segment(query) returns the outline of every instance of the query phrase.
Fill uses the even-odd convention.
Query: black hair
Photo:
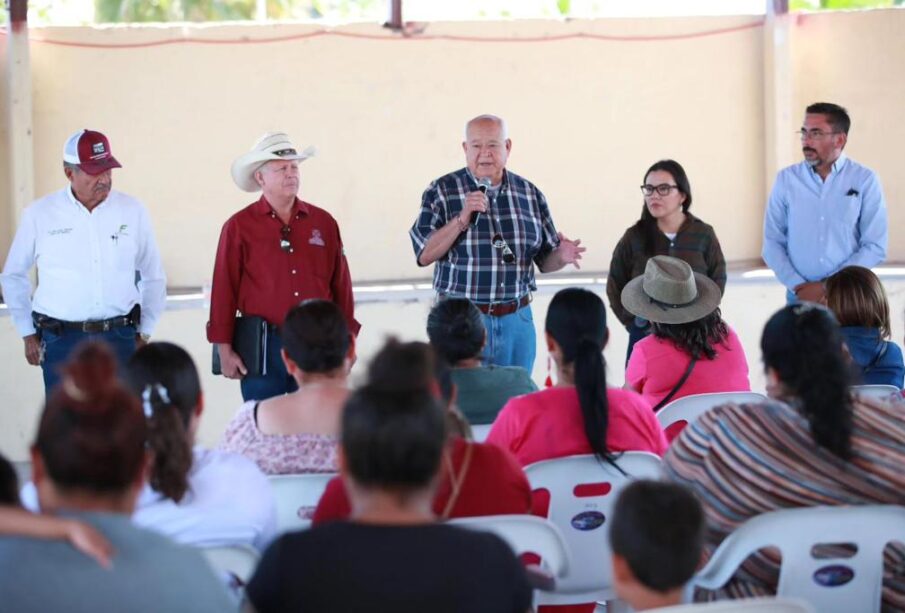
[[[669,324],[652,322],[652,332],[658,338],[669,341],[680,350],[696,359],[702,359],[713,360],[717,355],[715,346],[725,341],[729,333],[727,326],[721,317],[721,312],[718,308],[709,314],[695,321],[679,324]]]
[[[679,192],[686,196],[681,206],[683,213],[687,213],[691,206],[693,199],[689,180],[683,167],[676,160],[666,159],[657,162],[650,166],[644,174],[642,182],[646,182],[648,175],[656,171],[668,172],[673,178],[677,186]],[[656,240],[659,234],[656,218],[652,216],[645,203],[643,202],[641,216],[634,226],[642,234],[644,254],[650,257],[656,255]]]
[[[579,288],[569,288],[559,291],[553,298],[547,311],[545,330],[559,345],[564,363],[573,365],[575,387],[578,395],[586,437],[595,455],[615,466],[615,456],[607,449],[607,437],[609,412],[606,377],[606,366],[602,351],[608,339],[605,307],[602,300],[593,292]]]
[[[427,333],[431,343],[439,355],[454,366],[461,360],[478,357],[484,345],[485,339],[485,328],[481,314],[477,307],[466,298],[448,298],[440,301],[432,308],[427,320]]]
[[[281,329],[281,338],[284,349],[289,358],[293,360],[302,371],[310,373],[320,373],[329,372],[342,366],[347,355],[351,340],[346,319],[339,307],[334,302],[318,299],[311,299],[291,308],[287,314]]]
[[[826,115],[827,121],[834,129],[847,135],[851,125],[851,121],[846,109],[834,103],[820,102],[809,105],[806,109],[806,114],[821,114]]]
[[[647,480],[634,480],[620,492],[612,512],[609,530],[612,551],[626,561],[636,579],[648,589],[663,593],[682,587],[692,578],[701,559],[705,529],[705,524],[702,506],[691,491],[678,484]]]
[[[785,306],[772,316],[765,326],[761,341],[761,348],[765,367],[773,369],[795,405],[799,406],[809,423],[811,432],[817,444],[846,460],[851,458],[851,437],[853,429],[852,406],[849,390],[851,382],[851,371],[843,352],[843,341],[838,325],[829,309],[810,303]]]
[[[437,472],[446,438],[445,411],[433,389],[436,384],[433,378],[434,362],[430,347],[424,343],[400,343],[391,338],[377,354],[370,365],[367,383],[350,396],[343,410],[341,442],[348,470],[355,482],[365,487],[408,493],[428,487]]]
[[[60,489],[89,491],[100,494],[123,494],[138,479],[144,466],[147,426],[138,398],[116,378],[116,359],[111,349],[104,343],[87,341],[79,345],[63,368],[63,377],[50,393],[41,416],[33,446],[41,458],[51,481]]]
[[[0,506],[20,506],[18,476],[14,466],[6,457],[0,454]]]
[[[183,498],[189,487],[189,472],[193,462],[192,447],[188,432],[190,420],[201,400],[201,388],[199,374],[191,356],[182,348],[169,342],[154,342],[141,347],[130,357],[124,372],[124,380],[141,401],[148,421],[148,442],[153,454],[153,463],[149,483],[154,490],[178,503]]]

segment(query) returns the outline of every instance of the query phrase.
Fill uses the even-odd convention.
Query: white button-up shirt
[[[142,310],[139,332],[150,335],[165,307],[166,299],[166,278],[147,211],[138,200],[120,192],[111,191],[106,200],[89,212],[73,195],[68,187],[37,200],[25,209],[0,278],[3,294],[19,334],[25,336],[35,333],[31,315],[33,311],[64,321],[95,321],[128,314],[137,303]],[[33,295],[29,272],[34,265],[37,269],[38,285]]]

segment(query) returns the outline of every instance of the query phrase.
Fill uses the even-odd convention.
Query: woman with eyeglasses
[[[648,258],[659,255],[673,256],[686,261],[694,271],[706,275],[718,285],[721,293],[725,290],[726,277],[725,262],[714,228],[689,213],[692,202],[691,186],[684,169],[677,161],[667,159],[656,162],[646,171],[641,189],[644,201],[640,219],[626,231],[614,250],[607,278],[607,295],[613,312],[630,334],[626,362],[630,356],[635,343],[650,333],[650,323],[642,318],[632,315],[621,303],[622,290],[630,280],[643,274]]]
[[[759,404],[731,404],[715,407],[687,426],[673,442],[663,460],[667,478],[693,489],[703,504],[708,527],[706,548],[709,554],[742,523],[758,515],[782,509],[819,506],[905,505],[905,422],[902,418],[902,406],[850,395],[850,362],[843,349],[843,337],[834,316],[825,308],[810,302],[785,307],[770,317],[761,337],[761,349],[770,400]],[[777,550],[766,549],[751,555],[719,593],[700,593],[695,596],[707,600],[771,595],[776,592],[780,561]],[[905,551],[900,544],[886,547],[882,611],[905,611]]]

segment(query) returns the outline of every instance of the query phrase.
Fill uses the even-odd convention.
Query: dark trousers
[[[88,333],[76,330],[61,330],[57,332],[50,329],[43,329],[39,331],[44,352],[42,366],[45,389],[45,396],[48,396],[61,377],[61,368],[69,358],[76,347],[81,343],[87,341],[100,341],[105,343],[115,352],[120,371],[134,352],[136,344],[136,326],[129,325],[98,333]]]
[[[251,376],[247,375],[241,379],[241,392],[244,401],[253,400],[261,400],[296,391],[298,386],[294,378],[289,375],[282,360],[280,353],[282,346],[279,336],[272,329],[268,334],[266,362],[266,375]]]
[[[651,327],[650,322],[637,316],[627,328],[629,334],[629,338],[626,357],[626,365],[627,365],[633,350],[634,345],[639,341],[647,336],[651,333]]]

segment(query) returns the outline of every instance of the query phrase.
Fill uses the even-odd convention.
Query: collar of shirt
[[[500,184],[491,186],[490,190],[502,192],[508,184],[508,172],[504,167]],[[465,170],[467,175],[470,179],[474,185],[474,189],[478,189],[478,185],[477,180],[470,169],[466,167]]]
[[[67,196],[69,201],[74,205],[82,212],[90,214],[93,211],[89,211],[75,196],[70,185],[65,190]],[[107,198],[94,207],[96,211],[96,209],[101,206],[108,202],[110,194]]]
[[[831,166],[830,172],[827,176],[827,181],[835,175],[841,172],[844,168],[848,159],[843,151]],[[801,162],[806,165],[810,172],[810,175],[815,179],[817,183],[821,184],[825,182],[818,173],[815,166],[812,166],[806,162]]]
[[[276,213],[271,205],[262,193],[261,199],[253,205],[253,209],[257,214],[269,216]],[[307,216],[310,212],[308,203],[305,202],[296,197],[293,205],[294,217],[298,219],[301,214]]]

